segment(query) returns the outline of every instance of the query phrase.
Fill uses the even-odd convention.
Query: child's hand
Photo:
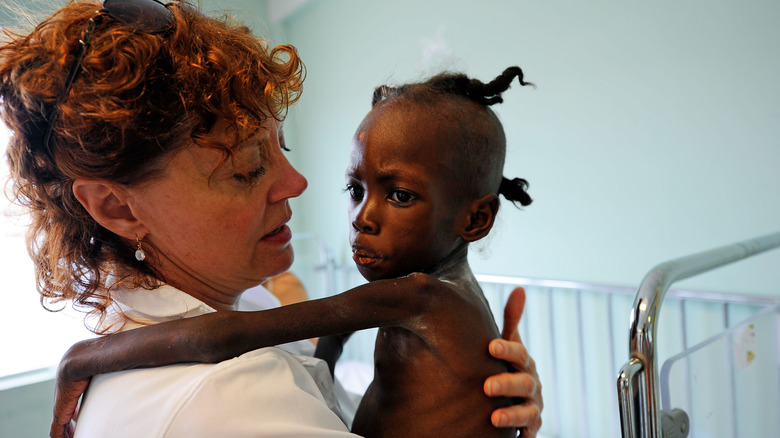
[[[75,429],[72,420],[76,420],[78,413],[78,403],[79,399],[86,389],[91,378],[71,380],[68,368],[69,361],[67,359],[68,355],[80,346],[80,344],[76,344],[68,351],[58,367],[55,389],[55,403],[53,413],[53,418],[50,430],[50,438],[73,438]]]
[[[492,413],[491,419],[495,427],[516,427],[521,428],[521,438],[535,438],[542,424],[541,413],[543,406],[543,400],[541,392],[541,386],[534,361],[528,354],[520,339],[517,327],[524,308],[525,300],[525,290],[519,286],[512,293],[508,299],[504,314],[504,326],[502,332],[503,339],[494,339],[489,346],[490,354],[497,358],[508,361],[518,370],[514,373],[505,373],[489,377],[485,382],[484,391],[489,396],[501,396],[514,397],[517,404],[507,408],[498,409]]]

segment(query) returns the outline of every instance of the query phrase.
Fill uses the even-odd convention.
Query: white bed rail
[[[780,232],[778,232],[661,263],[649,271],[638,289],[630,315],[629,344],[629,360],[621,369],[618,375],[617,386],[622,435],[625,438],[659,438],[663,437],[664,423],[675,426],[675,436],[687,436],[687,426],[684,412],[661,412],[659,401],[659,387],[656,348],[657,321],[661,305],[668,289],[674,282],[780,247]]]

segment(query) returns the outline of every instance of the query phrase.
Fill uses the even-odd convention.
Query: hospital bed
[[[659,316],[668,289],[675,282],[780,247],[780,232],[661,263],[649,271],[640,285],[630,313],[629,360],[620,370],[617,381],[617,390],[620,400],[621,430],[624,438],[643,437],[780,437],[780,341],[780,305],[772,306],[704,341],[668,359],[659,370],[657,357]]]

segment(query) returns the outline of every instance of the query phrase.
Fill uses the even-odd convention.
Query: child
[[[126,369],[187,361],[215,361],[261,347],[302,339],[343,333],[379,326],[375,352],[375,376],[356,413],[351,431],[366,437],[389,436],[439,437],[515,436],[515,430],[493,428],[489,418],[494,409],[512,404],[509,398],[489,398],[477,388],[489,376],[507,371],[506,364],[489,356],[487,346],[499,333],[492,314],[467,261],[468,244],[489,234],[499,207],[498,194],[522,205],[530,204],[526,180],[502,178],[506,142],[502,125],[488,106],[502,101],[501,95],[515,78],[524,86],[522,69],[513,66],[487,85],[459,74],[442,74],[423,82],[394,87],[380,86],[374,93],[373,108],[359,126],[352,143],[346,188],[350,198],[351,241],[354,262],[369,283],[332,297],[285,306],[257,315],[253,312],[220,312],[156,325],[78,344],[63,360],[60,379]],[[322,340],[317,352],[333,361],[339,356],[340,344]],[[100,358],[90,359],[90,350],[99,350]],[[130,358],[128,342],[136,345]]]

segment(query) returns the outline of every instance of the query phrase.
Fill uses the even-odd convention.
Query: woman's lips
[[[362,247],[353,246],[353,260],[358,266],[365,267],[371,266],[377,262],[382,259],[382,256],[378,253],[370,249]]]
[[[263,237],[261,240],[268,243],[285,244],[289,242],[292,238],[292,234],[290,228],[286,224],[277,228]]]

